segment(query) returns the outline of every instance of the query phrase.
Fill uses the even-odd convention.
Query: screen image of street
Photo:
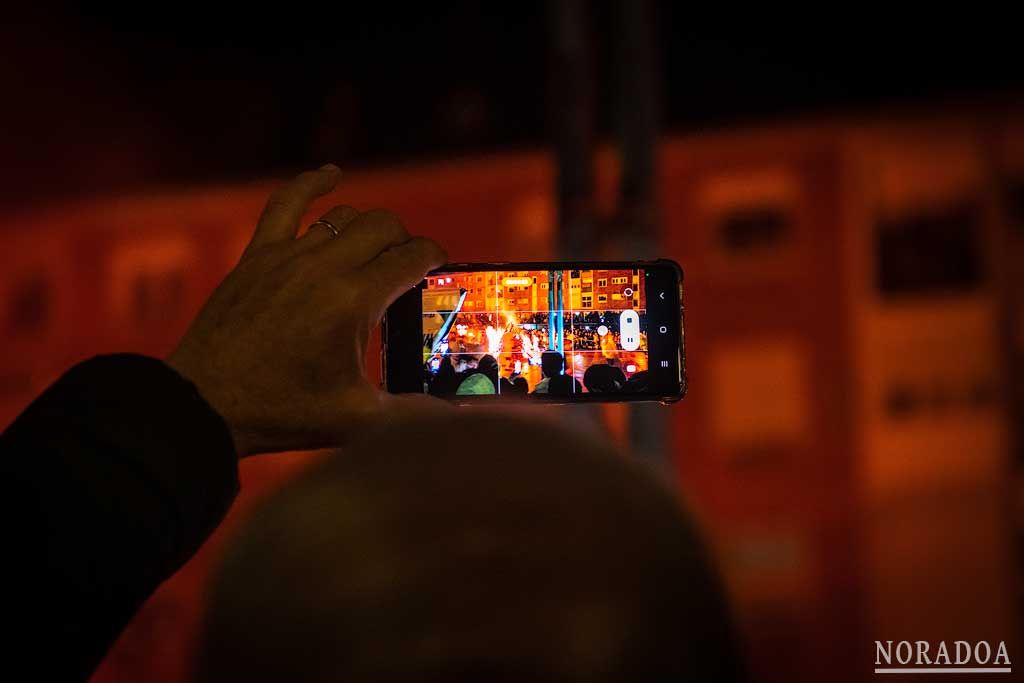
[[[459,272],[431,275],[422,291],[422,322],[425,390],[432,395],[537,395],[564,396],[579,393],[646,392],[648,380],[647,321],[643,271],[638,269],[607,269],[603,270],[552,270]]]

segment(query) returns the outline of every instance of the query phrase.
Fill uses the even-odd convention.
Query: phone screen
[[[571,263],[559,267],[537,268],[522,264],[507,264],[503,267],[441,270],[430,274],[417,290],[419,318],[419,376],[423,393],[462,400],[478,397],[532,397],[568,400],[596,398],[615,400],[614,395],[639,397],[666,394],[666,383],[679,394],[681,353],[677,277],[674,290],[665,278],[674,275],[663,266],[652,271],[650,264],[626,263],[584,268]],[[651,281],[657,285],[658,311],[649,308]],[[407,312],[414,302],[405,302]],[[389,329],[394,315],[389,311]]]

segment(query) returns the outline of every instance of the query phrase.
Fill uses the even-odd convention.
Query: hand
[[[411,238],[397,217],[383,210],[360,213],[346,206],[336,206],[323,216],[341,231],[337,237],[324,226],[316,226],[296,240],[299,225],[312,200],[333,190],[341,174],[333,165],[302,174],[271,196],[239,264],[215,291],[166,362],[191,381],[229,426],[239,456],[262,452],[337,446],[370,420],[409,401],[386,394],[370,384],[365,375],[365,353],[371,331],[379,323],[387,306],[447,259],[443,250],[433,241],[420,237]]]

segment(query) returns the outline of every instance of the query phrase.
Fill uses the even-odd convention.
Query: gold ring
[[[315,226],[321,225],[325,227],[332,233],[332,237],[336,237],[340,235],[339,229],[332,223],[326,219],[322,218],[315,221],[309,226],[308,230],[311,231]]]

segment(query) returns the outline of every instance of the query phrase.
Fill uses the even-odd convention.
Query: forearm
[[[222,519],[238,490],[237,463],[230,436],[221,419],[203,400],[193,386],[160,361],[139,356],[121,355],[94,358],[73,368],[43,394],[0,437],[0,464],[10,495],[5,497],[10,586],[16,592],[12,615],[22,625],[22,656],[41,644],[56,656],[31,662],[40,673],[60,674],[63,678],[86,678],[144,600],[194,553]]]

